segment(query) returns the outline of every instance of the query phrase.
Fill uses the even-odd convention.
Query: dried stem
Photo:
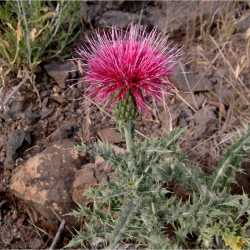
[[[54,239],[53,240],[53,241],[49,249],[50,250],[56,249],[55,248],[56,244],[57,244],[64,229],[65,225],[65,220],[62,220],[57,232]]]

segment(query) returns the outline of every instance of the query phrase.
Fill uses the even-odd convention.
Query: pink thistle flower
[[[154,29],[154,30],[146,34],[146,28],[138,25],[130,25],[125,32],[113,26],[111,31],[102,33],[98,32],[90,38],[88,38],[89,46],[80,48],[78,52],[82,63],[86,66],[86,71],[85,80],[87,83],[87,95],[98,103],[108,103],[113,105],[126,98],[128,93],[132,95],[138,110],[142,111],[146,109],[150,100],[162,100],[164,94],[168,93],[175,87],[170,83],[169,78],[174,68],[179,51],[175,48],[170,49],[166,38],[164,37]]]

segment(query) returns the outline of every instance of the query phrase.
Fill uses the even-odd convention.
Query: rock
[[[77,71],[77,69],[75,65],[72,61],[65,61],[67,62],[59,63],[51,63],[44,66],[49,76],[51,76],[57,83],[61,88],[65,88],[65,84],[70,75],[71,74]]]
[[[236,174],[236,181],[237,181],[233,186],[233,191],[239,194],[242,194],[242,191],[247,194],[250,194],[250,184],[249,186],[250,180],[250,160],[249,158],[245,160],[244,160],[241,165],[242,170],[243,171]]]
[[[180,127],[184,127],[188,126],[189,123],[192,118],[192,111],[185,105],[181,105],[182,107],[181,106],[181,111],[178,118],[178,124]]]
[[[81,1],[81,10],[85,9],[83,10],[85,11],[81,11],[81,19],[82,19],[84,23],[95,23],[96,19],[100,14],[101,12],[103,13],[106,9],[107,2],[97,1],[85,2],[87,1]]]
[[[88,6],[86,2],[86,1],[80,1],[80,19],[81,19],[83,23],[87,23],[90,21],[88,20],[87,7]]]
[[[182,96],[188,104],[189,104],[195,109],[200,109],[202,105],[206,102],[206,98],[203,94],[203,93],[193,95],[195,94],[191,93],[183,93]]]
[[[10,183],[10,191],[17,197],[22,200],[34,209],[45,218],[46,226],[51,227],[56,226],[57,220],[55,214],[62,216],[72,210],[73,204],[70,192],[77,166],[80,167],[80,160],[76,149],[75,148],[73,143],[65,139],[63,142],[53,144],[40,153],[31,158],[18,167],[13,174]]]
[[[180,104],[173,104],[168,107],[169,111],[170,112],[164,110],[160,112],[159,117],[159,118],[161,125],[161,129],[163,133],[164,134],[168,133],[171,129],[173,127],[175,127],[178,121],[178,119],[182,110],[182,106],[181,108]]]
[[[114,144],[119,143],[123,141],[123,137],[122,139],[120,132],[119,134],[114,128],[106,128],[102,129],[98,131],[98,135],[102,141],[107,143]]]
[[[50,106],[49,103],[49,98],[44,98],[44,99],[42,103],[41,118],[42,119],[44,119],[50,116],[54,113],[55,109],[55,105],[53,105],[53,102]]]
[[[2,149],[6,142],[6,136],[4,135],[0,135],[0,151]]]
[[[61,140],[72,138],[74,136],[78,129],[76,125],[70,122],[65,122],[59,127],[51,134],[47,137],[47,140],[50,142],[63,141]]]
[[[178,64],[174,73],[171,77],[171,81],[174,83],[178,90],[180,90],[190,92],[200,92],[209,91],[213,89],[213,83],[204,75],[198,72],[194,72],[186,73],[187,72],[186,68],[182,69],[179,64]]]
[[[10,225],[3,225],[2,227],[1,225],[0,236],[0,241],[6,246],[7,246],[13,241],[14,237],[13,231]]]
[[[122,155],[128,152],[127,151],[127,150],[116,145],[111,145],[111,147],[115,154],[119,154]]]
[[[159,114],[159,119],[161,123],[161,127],[163,131],[163,133],[168,133],[171,129],[173,125],[172,122],[172,118],[170,112],[168,112],[164,110]]]
[[[215,108],[211,106],[205,106],[194,114],[193,118],[196,125],[192,139],[211,136],[214,132],[216,128],[218,122],[215,113]]]
[[[105,12],[101,17],[98,23],[100,26],[104,27],[116,25],[114,26],[121,28],[125,28],[132,22],[137,22],[138,20],[138,16],[134,14],[127,12],[120,11],[116,10],[112,10]]]
[[[150,6],[145,9],[144,14],[142,19],[142,23],[146,25],[149,25],[153,27],[157,27],[158,30],[164,33],[167,32],[168,28],[168,25],[166,25],[167,20],[166,11],[167,10],[158,7],[154,7]]]
[[[110,10],[117,10],[123,2],[125,0],[119,0],[115,1],[81,1],[80,5],[81,11],[81,20],[82,20],[84,24],[89,23],[90,23],[93,25],[99,26],[98,20],[103,14],[104,13]]]
[[[249,27],[250,29],[250,14],[247,14],[245,15],[238,20],[235,25],[236,25],[236,28],[237,32],[245,32]]]
[[[60,104],[61,104],[65,103],[65,99],[64,96],[57,94],[53,94],[55,95],[50,96],[51,99]]]
[[[161,7],[165,12],[166,17],[163,16],[165,23],[165,31],[169,32],[173,32],[182,29],[186,29],[188,23],[197,19],[203,16],[209,16],[214,17],[215,13],[219,15],[226,12],[227,10],[232,4],[230,1],[186,1],[164,1],[161,3]]]
[[[96,27],[105,27],[115,25],[121,28],[125,28],[130,22],[139,23],[152,27],[156,27],[163,32],[173,32],[181,29],[185,31],[186,28],[189,23],[198,19],[202,16],[209,16],[214,17],[214,15],[226,12],[231,3],[220,1],[200,1],[202,2],[195,1],[191,2],[175,1],[155,1],[153,5],[151,1],[125,1],[82,1],[81,6],[81,18],[84,23],[90,23]]]
[[[18,95],[18,96],[14,98],[16,99],[12,99],[7,107],[5,114],[10,118],[10,119],[15,120],[18,118],[20,118],[22,113],[24,109],[25,99],[23,96]]]
[[[94,187],[100,184],[109,180],[109,174],[111,174],[112,170],[107,164],[100,159],[99,160],[98,164],[89,163],[89,164],[84,165],[82,169],[77,171],[75,174],[75,178],[72,187],[72,198],[75,203],[80,204],[85,204],[89,202],[89,201],[85,194],[84,194],[90,187]]]
[[[30,105],[25,111],[24,116],[26,120],[27,124],[31,125],[32,124],[36,123],[40,118],[41,117],[40,112],[36,111],[32,111],[32,105]]]
[[[42,240],[39,238],[34,238],[36,239],[32,239],[32,241],[30,241],[29,245],[30,249],[41,249],[42,245],[44,244]]]
[[[25,131],[21,129],[18,129],[10,134],[8,138],[6,149],[6,155],[5,164],[4,164],[6,168],[12,168],[14,164],[14,162],[17,157],[17,150],[21,148],[25,142],[29,144],[31,144],[31,136],[29,131]]]
[[[215,88],[215,91],[217,95],[221,102],[225,104],[226,105],[230,105],[232,103],[233,95],[233,91],[226,87],[227,86],[222,86],[218,84],[217,84]]]

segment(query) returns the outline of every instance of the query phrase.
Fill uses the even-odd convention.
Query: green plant
[[[68,44],[74,40],[79,33],[79,29],[76,28],[80,23],[79,1],[66,1],[62,0],[54,1],[42,1],[44,0],[26,1],[17,0],[15,1],[5,1],[1,3],[0,8],[0,55],[1,59],[0,66],[6,70],[4,71],[16,71],[20,69],[27,69],[31,72],[35,71],[37,65],[44,60],[49,60],[53,57],[57,57],[65,49]]]
[[[79,209],[71,213],[83,222],[83,226],[68,245],[69,248],[81,245],[87,248],[96,248],[107,247],[112,250],[125,243],[129,243],[141,248],[164,249],[188,248],[193,247],[211,248],[228,246],[234,250],[250,247],[250,240],[247,231],[249,225],[250,201],[246,195],[234,195],[230,193],[231,184],[235,181],[235,173],[240,170],[240,164],[246,152],[250,151],[250,130],[227,152],[213,175],[207,176],[198,166],[193,166],[180,149],[177,142],[184,132],[184,129],[176,129],[165,138],[142,141],[137,141],[134,135],[134,124],[141,111],[149,111],[148,105],[150,100],[164,100],[164,95],[175,88],[168,80],[172,67],[176,62],[177,52],[175,48],[169,49],[163,36],[158,35],[154,30],[149,33],[144,29],[131,25],[124,33],[113,26],[110,33],[96,34],[89,41],[89,47],[79,49],[79,55],[86,67],[87,92],[89,97],[102,104],[110,104],[116,117],[116,121],[125,138],[127,151],[125,154],[115,154],[109,145],[101,144],[97,146],[97,155],[101,155],[112,168],[114,172],[110,179],[85,193],[90,204],[84,206],[79,203]]]
[[[134,165],[129,165],[131,158],[131,153],[120,155],[115,154],[108,145],[99,144],[97,152],[112,166],[115,171],[114,177],[108,182],[88,191],[87,195],[92,202],[91,206],[84,206],[79,204],[78,210],[74,211],[73,215],[80,219],[84,219],[84,225],[77,233],[68,246],[69,247],[80,245],[87,247],[93,247],[97,241],[103,246],[108,246],[112,249],[126,242],[137,246],[155,249],[172,249],[180,247],[221,248],[227,246],[234,250],[250,247],[250,238],[247,233],[249,225],[250,201],[247,195],[236,195],[230,194],[230,188],[235,179],[235,173],[240,170],[240,164],[244,155],[250,148],[250,130],[227,151],[214,174],[209,176],[204,173],[196,166],[192,165],[178,147],[177,141],[184,131],[178,128],[166,138],[141,142],[136,142],[133,148]],[[181,187],[185,198],[175,190],[170,191],[169,184],[173,182]]]

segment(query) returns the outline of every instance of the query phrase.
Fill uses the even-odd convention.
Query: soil
[[[183,56],[178,67],[179,72],[173,78],[173,82],[179,87],[181,98],[176,95],[167,97],[167,106],[161,105],[151,114],[143,115],[139,120],[136,127],[139,138],[161,137],[177,126],[187,127],[187,133],[181,140],[180,145],[190,158],[207,172],[211,173],[225,148],[231,141],[236,131],[241,131],[250,120],[249,107],[240,94],[235,92],[235,87],[240,86],[241,81],[245,83],[244,97],[248,97],[250,73],[248,64],[243,67],[243,63],[248,63],[245,57],[247,42],[245,36],[250,26],[249,17],[244,24],[241,18],[249,13],[249,6],[243,3],[234,6],[231,16],[238,21],[235,29],[227,39],[215,34],[216,39],[224,39],[220,51],[212,41],[205,41],[202,33],[206,29],[211,34],[216,32],[216,25],[223,29],[220,17],[215,18],[211,24],[205,22],[210,18],[200,20],[196,12],[192,11],[186,20],[181,19],[180,23],[172,22],[170,36],[179,46],[183,46]],[[11,195],[8,190],[8,183],[13,171],[17,165],[44,149],[54,141],[66,138],[72,138],[76,144],[83,142],[90,147],[96,142],[102,129],[115,128],[115,123],[110,114],[84,98],[84,86],[79,79],[80,72],[76,64],[63,68],[64,62],[54,62],[54,68],[48,67],[47,63],[41,64],[36,77],[36,91],[28,84],[22,86],[8,102],[7,106],[0,114],[0,248],[8,248],[12,249],[27,248],[37,249],[49,247],[54,237],[54,233],[45,231],[33,222],[34,212]],[[144,9],[142,23],[151,25],[155,24],[152,13],[158,11],[165,14],[166,5],[161,2],[148,1],[136,2],[119,1],[111,2],[97,2],[83,3],[83,8],[87,9],[83,14],[82,19],[85,30],[117,23],[121,26],[126,26],[133,18],[137,20],[139,11]],[[11,79],[2,92],[6,97],[22,79]],[[71,237],[68,231],[57,247],[63,247]],[[228,64],[219,53],[222,49],[225,56],[233,69],[238,69],[233,73]],[[160,15],[158,19],[162,22],[166,21],[164,15]],[[72,52],[82,40],[72,45]],[[204,30],[200,30],[203,23]],[[53,77],[54,70],[57,77]],[[72,66],[75,70],[72,74]],[[183,72],[189,72],[186,76]]]

